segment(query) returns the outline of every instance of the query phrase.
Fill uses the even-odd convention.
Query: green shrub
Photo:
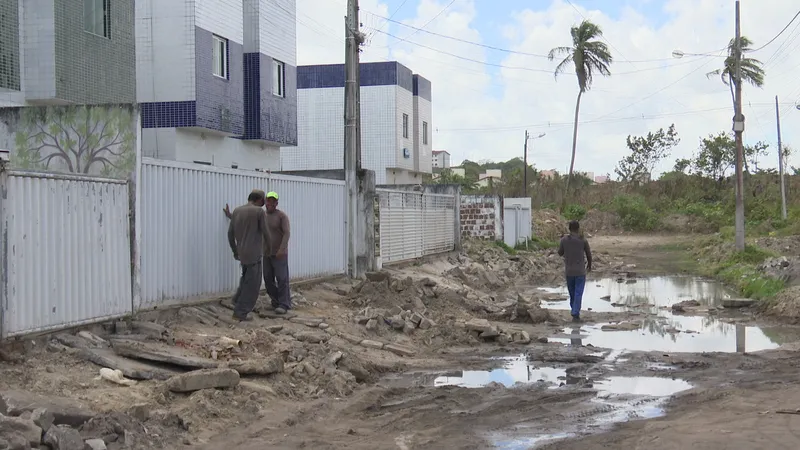
[[[572,204],[567,206],[563,214],[564,217],[568,220],[582,220],[586,216],[587,210],[582,205]]]
[[[507,245],[505,242],[501,240],[497,240],[496,242],[495,240],[495,245],[502,249],[507,253],[510,255],[512,255],[516,254],[516,250],[513,248]]]
[[[537,236],[533,236],[526,243],[524,242],[519,244],[514,248],[517,250],[541,250],[554,248],[558,247],[559,243],[555,241],[551,241]]]
[[[659,225],[659,217],[651,207],[647,205],[643,197],[636,195],[618,195],[611,201],[611,210],[619,216],[621,224],[626,230],[633,231],[652,231]]]

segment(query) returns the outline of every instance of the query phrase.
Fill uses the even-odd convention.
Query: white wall
[[[196,6],[196,26],[216,34],[236,43],[243,44],[243,4],[242,0],[195,0]],[[165,3],[179,3],[175,1],[167,2],[160,0],[159,1]]]
[[[394,160],[389,162],[389,167],[396,167],[410,170],[414,170],[414,119],[413,94],[408,90],[395,86],[397,107],[397,148],[395,152]],[[409,115],[409,131],[408,138],[403,138],[403,114]],[[403,153],[404,148],[408,149],[410,153],[410,158],[404,158]]]
[[[195,0],[176,1],[152,0],[135,0],[135,26],[137,79],[137,102],[191,101],[196,99],[195,88]],[[241,23],[241,7],[238,21]]]
[[[191,163],[196,161],[209,163],[217,167],[228,168],[237,165],[239,169],[248,170],[276,171],[280,170],[280,148],[257,142],[225,137],[192,129],[159,128],[142,130],[142,150],[144,156]]]
[[[259,0],[260,4],[260,24],[259,28],[260,40],[260,52],[291,66],[297,66],[297,33],[296,0]]]
[[[416,96],[415,100],[417,104],[416,108],[418,115],[415,120],[419,123],[419,146],[418,150],[420,154],[419,159],[420,163],[419,167],[419,171],[425,173],[432,173],[432,157],[433,139],[434,131],[432,119],[432,107],[431,102],[421,97]],[[428,126],[428,137],[427,146],[422,136],[423,126],[423,122],[427,122]],[[443,153],[442,162],[445,162],[449,156]]]
[[[375,184],[395,185],[418,184],[422,184],[422,178],[420,173],[402,169],[395,169],[389,168],[385,170],[385,181]],[[376,179],[378,178],[376,174]]]
[[[298,145],[294,147],[282,147],[281,152],[281,170],[287,171],[298,170],[330,170],[343,168],[344,134],[344,88],[326,88],[322,89],[298,89]],[[386,168],[396,164],[396,152],[402,152],[402,147],[396,148],[397,136],[401,136],[402,116],[398,116],[398,112],[395,105],[397,86],[370,86],[361,88],[362,167],[375,171],[377,184],[386,184]]]

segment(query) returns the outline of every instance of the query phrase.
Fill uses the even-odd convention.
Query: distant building
[[[595,179],[595,175],[594,172],[579,172],[579,174],[590,180],[594,180]]]
[[[552,170],[544,170],[540,172],[540,176],[544,179],[552,179],[558,176],[558,172],[554,169],[550,169]]]
[[[597,184],[601,184],[605,183],[609,181],[609,177],[607,176],[595,176],[594,178],[594,182]]]
[[[432,153],[432,168],[435,169],[439,168],[441,169],[450,168],[450,156],[449,152],[445,151],[438,151],[434,150]]]
[[[424,174],[432,174],[432,123],[431,82],[398,62],[371,62],[360,64],[361,150],[363,168],[375,171],[376,184],[417,184],[422,182]],[[341,64],[323,65],[301,66],[297,69],[298,134],[296,147],[283,147],[281,151],[281,171],[343,170],[345,65]]]
[[[459,176],[463,178],[466,178],[466,173],[464,168],[462,167],[457,167],[453,168],[450,168],[451,172],[455,175]]]
[[[487,187],[491,184],[497,183],[502,180],[502,170],[498,169],[487,169],[484,173],[479,175],[477,184],[481,187]]]

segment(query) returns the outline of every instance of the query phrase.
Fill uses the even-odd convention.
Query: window
[[[403,138],[409,138],[409,118],[408,114],[403,114],[402,118],[403,118],[402,126]]]
[[[282,62],[273,59],[273,95],[281,97],[285,97],[285,64]]]
[[[428,145],[428,123],[423,121],[422,131],[423,135],[422,137],[423,145]]]
[[[84,0],[84,30],[90,33],[110,39],[110,0]]]
[[[228,79],[228,40],[217,35],[213,35],[213,48],[212,50],[213,66],[212,70],[214,75],[221,78]]]

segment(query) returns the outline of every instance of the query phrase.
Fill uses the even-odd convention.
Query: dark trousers
[[[246,265],[241,263],[241,276],[239,286],[232,299],[234,307],[234,315],[241,319],[245,318],[254,308],[258,298],[260,289],[261,282],[262,262]]]
[[[288,310],[292,307],[290,294],[289,279],[288,256],[278,258],[274,256],[265,256],[263,270],[263,274],[266,292],[270,296],[272,307],[280,307]]]
[[[582,297],[584,292],[586,277],[584,276],[566,276],[571,309],[571,315],[574,317],[579,317],[582,304]]]

